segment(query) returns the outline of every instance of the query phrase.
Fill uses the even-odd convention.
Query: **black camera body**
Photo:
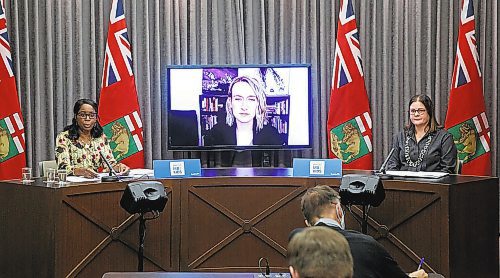
[[[121,207],[131,214],[140,213],[144,213],[154,211],[162,212],[168,200],[165,189],[162,183],[155,181],[141,181],[139,182],[133,182],[128,184],[122,196],[120,203]]]
[[[380,205],[385,198],[385,193],[380,177],[373,175],[368,175],[350,174],[343,176],[339,192],[341,199],[341,203],[344,205],[370,205],[376,207]]]

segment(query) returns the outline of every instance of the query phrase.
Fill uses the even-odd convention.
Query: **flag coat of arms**
[[[12,61],[9,39],[8,35],[4,1],[0,1],[0,53],[1,57],[0,66],[0,156],[0,180],[16,179],[21,177],[21,168],[26,167],[24,125],[13,72]]]
[[[99,116],[101,125],[103,126],[104,132],[110,141],[111,148],[116,159],[132,168],[144,168],[143,133],[143,126],[140,116],[140,112],[134,76],[132,69],[132,57],[131,46],[128,37],[123,4],[123,0],[113,0],[111,9],[103,72],[99,105]]]
[[[458,159],[463,160],[462,174],[473,175],[491,175],[490,129],[485,110],[485,105],[483,93],[481,73],[479,63],[479,57],[476,45],[475,30],[475,20],[472,0],[463,0],[462,5],[456,55],[453,70],[447,115],[445,122],[445,126],[453,136],[458,153]]]
[[[373,158],[372,145],[372,122],[368,98],[364,81],[359,36],[352,1],[348,0],[341,0],[334,57],[334,61],[327,129],[329,157],[342,159],[345,169],[372,169]]]

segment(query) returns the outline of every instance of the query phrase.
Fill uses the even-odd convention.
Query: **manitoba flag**
[[[110,141],[110,145],[117,160],[122,162],[133,168],[144,168],[144,160],[142,122],[140,118],[140,111],[134,77],[132,69],[132,58],[131,47],[128,37],[123,4],[122,0],[113,0],[111,9],[102,80],[102,87],[100,95],[99,108],[99,116],[101,124],[104,128],[104,132]]]
[[[456,56],[453,71],[447,116],[446,115],[445,126],[453,136],[458,152],[458,158],[463,161],[462,174],[475,175],[491,175],[490,142],[490,128],[485,111],[485,107],[482,84],[481,73],[479,65],[479,56],[477,51],[475,35],[475,20],[472,0],[464,0],[461,8],[459,31]]]
[[[138,111],[134,111],[134,112],[107,124],[103,127],[108,138],[110,138],[110,146],[113,151],[114,157],[118,160],[122,160],[137,153],[142,152],[143,148],[142,141],[143,136],[142,127],[142,123]]]
[[[358,33],[353,6],[351,0],[341,0],[341,4],[338,23],[330,101],[327,129],[329,157],[334,158],[341,158],[346,169],[372,169],[373,156],[372,149],[372,123],[370,109],[363,76],[361,53]]]
[[[9,39],[7,29],[4,1],[0,1],[0,99],[0,180],[15,179],[21,177],[21,168],[26,167],[24,126],[13,72],[12,61]]]

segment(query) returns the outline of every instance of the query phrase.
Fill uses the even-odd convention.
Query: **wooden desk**
[[[114,272],[110,273],[106,273],[102,278],[266,278],[263,274],[259,273],[229,273],[231,272],[222,273],[206,272],[208,273],[196,272]],[[289,273],[271,273],[269,278],[289,278],[291,277]]]
[[[267,257],[274,272],[286,271],[286,249],[288,233],[294,228],[304,226],[300,206],[300,197],[307,188],[320,184],[339,186],[340,179],[291,177],[291,169],[249,168],[245,169],[203,169],[203,177],[186,179],[166,179],[160,181],[168,188],[169,202],[159,219],[147,222],[144,267],[146,271],[258,272],[257,262],[260,257]],[[120,207],[119,202],[126,183],[107,183],[85,184],[60,188],[49,188],[39,181],[31,187],[14,182],[1,182],[0,187],[0,277],[100,277],[107,272],[137,271],[138,217],[129,215]],[[421,256],[426,258],[425,270],[439,272],[448,277],[498,277],[498,178],[458,176],[451,176],[438,180],[407,179],[383,181],[387,196],[381,206],[370,211],[369,232],[383,244],[407,272],[415,269]],[[348,227],[359,230],[358,224],[347,215]]]

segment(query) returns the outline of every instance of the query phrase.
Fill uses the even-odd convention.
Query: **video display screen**
[[[180,66],[167,68],[164,100],[168,99],[168,146],[169,150],[252,149],[281,149],[285,148],[302,149],[311,147],[311,110],[310,65],[281,65]]]

